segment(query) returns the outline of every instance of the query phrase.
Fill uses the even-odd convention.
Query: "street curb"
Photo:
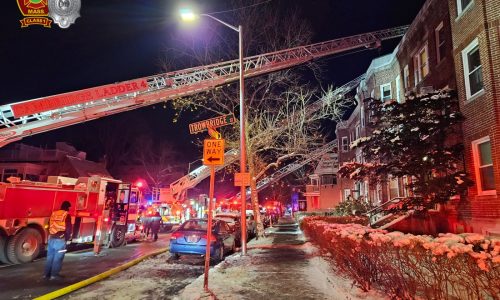
[[[44,295],[34,298],[34,300],[45,300],[54,299],[70,293],[84,287],[107,278],[117,273],[127,269],[150,257],[158,255],[168,251],[170,249],[166,249],[160,250],[140,257],[119,266],[84,280],[54,291]]]

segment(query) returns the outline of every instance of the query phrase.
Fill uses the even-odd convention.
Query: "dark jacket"
[[[158,232],[162,223],[162,219],[160,215],[158,214],[152,217],[151,218],[151,228],[153,232]]]

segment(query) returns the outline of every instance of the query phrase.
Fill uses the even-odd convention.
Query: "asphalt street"
[[[170,234],[160,234],[159,238],[157,242],[147,241],[130,243],[123,247],[110,249],[104,248],[99,256],[95,256],[91,249],[66,254],[61,273],[63,279],[51,281],[43,279],[43,270],[45,262],[45,258],[41,258],[31,263],[19,265],[0,265],[0,299],[30,299],[53,291],[99,274],[103,272],[139,257],[168,247]]]

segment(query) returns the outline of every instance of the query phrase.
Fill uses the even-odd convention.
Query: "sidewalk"
[[[284,217],[273,227],[266,230],[267,236],[258,240],[253,240],[248,243],[247,255],[242,257],[240,253],[229,256],[224,262],[211,269],[209,277],[209,288],[215,296],[215,298],[203,292],[203,276],[201,276],[179,293],[175,299],[183,300],[188,299],[218,299],[222,300],[235,299],[372,299],[388,299],[382,295],[373,292],[365,293],[352,285],[352,281],[334,274],[331,266],[320,254],[318,249],[307,241],[295,220],[290,217]]]

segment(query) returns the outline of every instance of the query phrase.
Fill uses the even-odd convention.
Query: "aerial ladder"
[[[194,187],[210,175],[210,168],[203,165],[170,184],[170,194],[177,200],[183,199],[187,190]],[[328,100],[321,98],[306,106],[306,116],[310,115],[321,108],[328,101],[340,102],[345,96],[345,95],[358,86],[361,81],[365,78],[365,74],[364,74],[335,89],[331,98]],[[238,161],[239,157],[239,150],[235,149],[231,149],[225,153],[224,161],[224,165],[215,167],[217,171]],[[279,177],[277,180],[290,173],[280,176],[280,171],[278,170],[273,178]],[[259,184],[257,184],[259,191],[269,185],[264,184],[265,181],[260,181],[263,188],[259,189]],[[334,118],[339,122],[342,113],[340,112]],[[280,126],[278,130],[285,130],[287,126]],[[311,161],[312,160],[307,160],[300,166],[302,166]],[[321,148],[327,149],[330,145],[330,143]],[[314,158],[318,158],[320,156],[314,156]],[[289,166],[291,168],[295,163]],[[295,168],[292,172],[299,168]],[[296,163],[301,163],[297,161]]]
[[[237,81],[240,73],[238,59],[224,62],[165,73],[157,75],[50,96],[8,104],[0,106],[0,147],[29,136],[104,117],[118,113],[137,109],[169,100],[210,90],[218,86]],[[244,58],[244,78],[254,77],[299,65],[320,58],[364,47],[368,48],[379,45],[381,41],[403,36],[409,26],[402,26],[393,28],[355,35],[317,43]],[[237,159],[234,150],[228,160],[228,164]]]
[[[274,183],[286,176],[296,171],[304,166],[309,163],[313,161],[319,160],[321,156],[329,152],[336,152],[335,148],[339,149],[338,148],[337,140],[334,140],[326,144],[307,154],[307,156],[303,156],[299,158],[292,163],[286,165],[275,172],[269,175],[265,176],[257,181],[256,186],[256,191],[259,192]],[[251,192],[250,188],[246,188],[246,198],[247,200],[251,197]],[[241,194],[240,192],[232,198],[239,199]]]

